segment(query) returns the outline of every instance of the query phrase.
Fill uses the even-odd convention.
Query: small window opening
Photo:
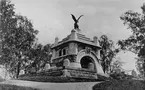
[[[63,55],[66,55],[66,49],[63,49]]]
[[[62,54],[60,49],[59,54],[60,57]]]

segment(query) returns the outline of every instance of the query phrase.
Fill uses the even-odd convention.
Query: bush
[[[137,80],[109,80],[111,81],[107,81],[103,83],[97,84],[93,86],[93,90],[145,90],[145,81]]]
[[[122,72],[120,73],[116,73],[110,74],[110,77],[114,79],[120,80],[127,79],[132,79],[133,77],[133,76],[125,74],[126,73]]]

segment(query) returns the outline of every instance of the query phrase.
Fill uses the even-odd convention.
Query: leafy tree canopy
[[[145,63],[145,8],[145,4],[140,8],[142,9],[142,13],[135,12],[131,10],[128,11],[123,14],[120,18],[124,23],[124,25],[127,25],[129,30],[131,30],[132,33],[131,36],[124,40],[119,40],[118,43],[119,44],[121,49],[124,50],[128,50],[138,55],[138,57],[143,58],[144,58],[143,60],[142,58],[143,62],[142,64]]]
[[[37,36],[38,31],[34,29],[32,24],[30,20],[25,17],[21,15],[17,15],[14,11],[14,6],[10,1],[6,0],[1,0],[3,1],[0,1],[1,6],[0,10],[1,16],[1,26],[0,30],[1,40],[1,64],[5,65],[10,72],[17,74],[15,75],[17,78],[22,67],[22,64],[26,62],[28,59],[27,53],[29,52],[33,45],[36,39],[36,34]]]
[[[113,59],[114,59],[116,55],[119,51],[119,50],[115,48],[115,45],[113,41],[109,39],[106,35],[102,35],[99,40],[100,45],[102,48],[100,52],[101,58],[101,62],[103,63],[101,63],[103,67],[104,72],[109,71],[110,71],[109,68],[110,70],[111,63]]]

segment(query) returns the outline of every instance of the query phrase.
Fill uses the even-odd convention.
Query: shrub
[[[120,80],[127,79],[132,79],[133,77],[133,76],[125,74],[126,73],[122,72],[120,73],[116,73],[110,74],[110,77],[114,79]]]
[[[98,84],[97,84],[92,87],[93,89],[94,90],[145,90],[145,81],[137,80],[114,80],[116,79],[108,81]]]

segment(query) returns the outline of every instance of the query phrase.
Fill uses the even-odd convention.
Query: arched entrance
[[[86,56],[82,57],[82,59],[80,61],[81,67],[87,69],[93,68],[94,70],[94,66],[93,59],[92,58],[88,56]]]
[[[80,50],[82,51],[78,52],[76,59],[76,60],[73,64],[72,62],[70,66],[77,68],[87,68],[89,63],[92,62],[94,66],[94,71],[100,74],[104,74],[101,64],[100,64],[96,55],[94,52],[89,53],[89,54],[85,52],[87,51],[84,50]]]

